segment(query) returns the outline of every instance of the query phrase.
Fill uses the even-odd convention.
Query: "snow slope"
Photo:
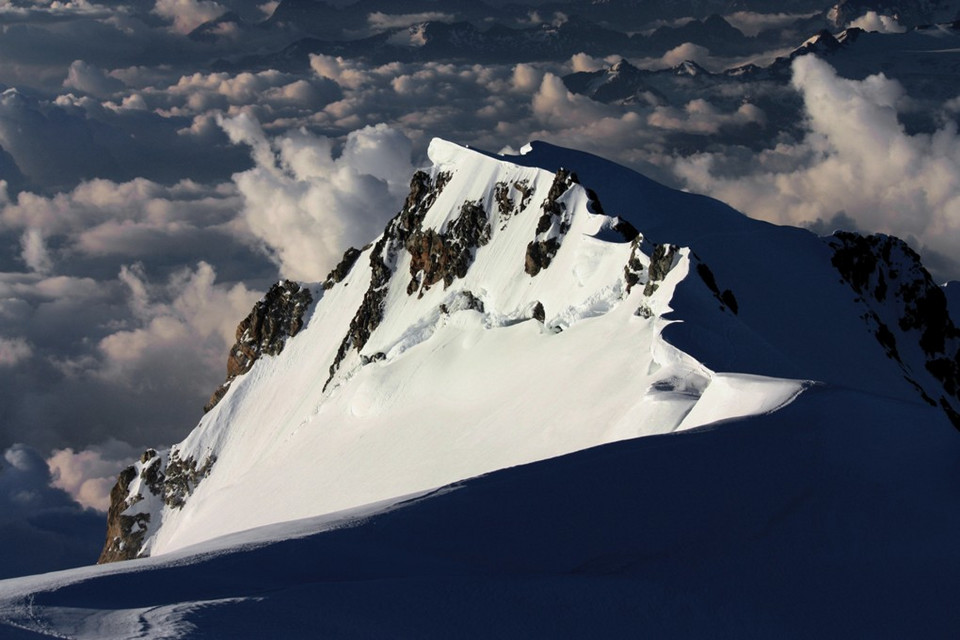
[[[426,491],[471,477],[604,444],[773,412],[803,397],[810,384],[842,388],[914,406],[944,398],[944,386],[924,369],[923,354],[903,347],[916,337],[885,316],[905,355],[894,361],[864,319],[866,303],[833,266],[834,245],[808,232],[752,221],[714,199],[673,191],[624,168],[583,153],[534,142],[520,156],[498,156],[435,140],[430,147],[431,166],[414,177],[410,199],[379,240],[366,247],[342,281],[312,288],[315,303],[301,330],[276,357],[264,357],[238,379],[183,443],[130,471],[138,477],[122,494],[117,514],[138,521],[129,529],[143,540],[119,539],[119,550],[159,555],[251,528],[323,515]],[[182,503],[157,498],[155,469],[164,469],[170,486],[174,458],[204,470],[177,480],[187,496]]]
[[[958,460],[960,439],[940,412],[928,406],[820,385],[781,410],[709,428],[625,441],[472,479],[399,505],[276,525],[159,556],[0,582],[0,636],[5,638],[444,637],[666,637],[807,638],[811,637],[946,638],[954,636],[960,617],[954,599],[960,585]]]

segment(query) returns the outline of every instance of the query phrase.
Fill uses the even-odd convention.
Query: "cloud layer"
[[[24,445],[15,445],[5,450],[0,463],[0,579],[95,563],[105,533],[103,513],[85,509],[61,489],[52,486],[53,477],[43,457],[33,449]]]
[[[782,224],[809,225],[828,223],[838,217],[860,229],[890,233],[912,241],[917,248],[946,257],[960,255],[960,141],[953,121],[932,133],[908,134],[898,118],[910,103],[900,84],[879,74],[857,81],[840,78],[828,63],[813,56],[803,56],[793,63],[793,84],[802,95],[809,119],[804,139],[733,161],[733,153],[704,153],[676,160],[675,170],[691,188],[711,194],[754,216]],[[954,262],[947,273],[956,276],[958,267]],[[737,175],[730,175],[732,163],[737,165]]]

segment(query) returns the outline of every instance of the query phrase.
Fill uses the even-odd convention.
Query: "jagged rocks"
[[[194,458],[180,459],[178,451],[174,450],[171,455],[165,471],[165,478],[162,488],[162,493],[164,504],[173,508],[182,508],[187,499],[202,479],[208,476],[216,460],[216,455],[209,455],[200,466]]]
[[[625,291],[628,295],[634,286],[640,282],[644,273],[644,267],[639,257],[641,252],[640,248],[643,239],[638,233],[631,241],[631,254],[624,268]]]
[[[460,272],[469,266],[469,261],[462,255],[466,250],[464,246],[484,238],[489,239],[489,224],[481,208],[473,203],[465,203],[461,211],[461,219],[450,225],[449,237],[422,228],[423,219],[453,175],[448,172],[439,172],[434,180],[425,171],[417,171],[411,179],[410,191],[401,210],[390,222],[370,253],[371,281],[329,368],[329,375],[323,389],[329,385],[350,350],[361,351],[383,318],[383,304],[399,250],[405,248],[417,257],[411,263],[411,275],[416,279],[420,273],[428,271],[435,282]],[[477,227],[478,221],[482,218],[485,226]],[[417,260],[419,267],[415,272],[413,265]]]
[[[122,471],[117,482],[111,491],[111,502],[108,512],[106,542],[98,560],[100,564],[134,558],[140,555],[153,515],[164,506],[178,509],[182,507],[201,481],[208,476],[216,460],[216,456],[211,454],[200,465],[193,457],[181,458],[177,450],[172,451],[166,464],[163,456],[153,449],[149,449],[143,454],[138,462]]]
[[[150,519],[150,513],[140,513],[126,516],[122,513],[137,501],[128,499],[130,486],[139,474],[133,465],[123,470],[119,475],[117,482],[111,491],[111,503],[108,511],[106,541],[97,562],[101,564],[135,558],[142,547],[143,541]]]
[[[508,221],[516,214],[526,209],[533,194],[534,190],[530,185],[528,180],[519,180],[512,183],[504,181],[496,183],[494,190],[494,199],[497,205],[501,230],[505,229]],[[520,199],[519,206],[511,196],[512,191],[518,192]]]
[[[527,246],[524,268],[526,273],[532,277],[549,266],[561,245],[562,239],[570,228],[571,216],[565,204],[559,200],[574,184],[580,184],[575,174],[562,168],[557,171],[547,196],[541,206],[542,214],[538,221],[535,238]]]
[[[328,275],[323,284],[324,290],[328,290],[340,282],[349,274],[362,252],[361,250],[351,247],[350,246],[344,254],[340,262]]]
[[[543,305],[540,301],[536,301],[531,312],[531,315],[533,319],[543,324],[546,318],[545,311]]]
[[[405,247],[411,255],[410,268],[411,280],[407,288],[408,295],[420,290],[420,296],[434,284],[442,280],[446,288],[456,279],[465,277],[474,256],[474,250],[487,244],[490,240],[491,230],[489,221],[480,201],[465,201],[461,207],[460,215],[448,225],[446,232],[439,233],[431,229],[416,229],[407,239]]]
[[[657,244],[651,256],[650,263],[648,269],[648,278],[647,283],[644,289],[644,295],[649,296],[653,294],[659,286],[659,282],[663,280],[674,265],[676,255],[679,249],[676,245],[668,244]]]
[[[236,330],[236,342],[231,348],[228,356],[226,381],[216,390],[204,408],[205,412],[210,410],[220,401],[235,378],[247,372],[259,358],[265,355],[276,356],[282,351],[287,339],[296,335],[303,326],[303,315],[314,300],[309,290],[292,281],[282,280],[272,286],[263,298],[255,304],[249,315],[241,321]]]
[[[834,250],[832,263],[846,283],[859,295],[858,300],[868,308],[863,316],[888,357],[899,362],[908,381],[919,390],[926,401],[940,405],[956,427],[960,429],[960,355],[960,332],[950,318],[946,296],[922,265],[919,255],[900,239],[882,234],[866,236],[843,231],[835,233],[830,242]],[[922,367],[943,387],[938,404],[916,380],[915,370]],[[906,344],[899,344],[891,326],[896,326],[902,333],[916,335],[916,347],[910,350]],[[911,352],[919,354],[911,358]]]
[[[714,295],[720,303],[722,309],[730,309],[735,315],[738,314],[739,306],[737,301],[732,291],[728,289],[721,291],[718,286],[714,275],[711,269],[697,258],[697,264],[696,269],[698,274],[708,288]]]
[[[359,353],[372,333],[379,325],[383,316],[383,302],[387,293],[387,286],[393,270],[384,259],[385,252],[392,257],[388,245],[392,240],[385,233],[372,249],[370,257],[371,273],[371,281],[358,309],[351,321],[347,332],[329,369],[329,375],[324,388],[329,384],[349,350],[354,347]]]

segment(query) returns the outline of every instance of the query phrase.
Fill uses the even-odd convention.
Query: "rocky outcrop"
[[[261,300],[256,303],[250,313],[238,326],[236,332],[236,342],[231,348],[228,356],[226,381],[217,389],[204,409],[208,412],[220,401],[235,378],[247,372],[259,358],[265,355],[276,356],[282,351],[288,338],[295,336],[303,326],[303,316],[313,301],[310,290],[288,280],[282,280],[274,285]]]
[[[528,180],[520,180],[510,183],[503,181],[496,183],[494,190],[494,199],[497,204],[498,219],[501,230],[505,229],[507,224],[511,218],[526,209],[533,194],[534,190],[530,185]],[[519,203],[511,196],[514,191],[519,198]]]
[[[323,284],[324,290],[328,290],[343,280],[350,272],[363,251],[350,246],[344,254],[340,262],[328,275]]]
[[[124,512],[143,498],[138,492],[131,496],[131,485],[139,476],[138,466],[134,465],[123,470],[119,475],[117,482],[111,491],[111,503],[108,511],[106,541],[97,562],[101,564],[135,558],[141,550],[151,517],[151,513],[136,513],[128,515]],[[145,453],[140,463],[152,452],[155,456],[156,452],[151,450]]]
[[[864,236],[849,232],[838,232],[829,240],[833,248],[832,264],[857,295],[857,301],[865,307],[862,317],[889,358],[899,363],[907,379],[928,403],[940,406],[960,430],[960,332],[949,315],[946,296],[923,266],[919,255],[900,239],[882,234]],[[921,383],[917,370],[927,372],[942,388],[935,390]],[[910,337],[904,344],[904,336]]]
[[[439,233],[431,229],[417,229],[409,235],[404,245],[411,256],[410,269],[411,279],[407,288],[408,295],[418,290],[420,297],[434,284],[443,281],[445,287],[449,286],[455,279],[465,277],[474,257],[474,250],[489,243],[491,232],[490,223],[480,201],[472,202],[467,200],[461,207],[460,215],[448,225],[447,230]]]
[[[152,448],[143,453],[139,461],[123,470],[111,492],[111,502],[108,512],[106,542],[98,560],[99,564],[135,558],[141,555],[150,525],[155,522],[164,507],[180,509],[202,480],[209,475],[217,457],[211,454],[201,463],[191,457],[181,458],[177,450],[173,450],[167,459]]]
[[[439,305],[440,312],[446,315],[456,311],[465,310],[473,310],[484,314],[485,308],[484,302],[469,290],[462,290],[456,294],[456,296],[450,304],[444,303]]]
[[[644,271],[644,265],[640,259],[641,249],[643,238],[638,234],[631,240],[631,253],[626,265],[624,267],[624,272],[625,288],[626,294],[630,293],[633,287],[641,282],[645,276]]]
[[[411,264],[411,274],[414,278],[429,271],[429,279],[436,278],[431,284],[443,279],[448,285],[447,278],[461,273],[469,264],[461,254],[466,251],[465,246],[478,242],[483,238],[489,239],[489,224],[481,208],[477,213],[475,203],[464,203],[460,218],[450,225],[449,236],[422,228],[424,218],[452,176],[450,172],[439,172],[435,179],[423,171],[416,171],[411,180],[410,191],[401,210],[388,224],[382,236],[374,245],[370,253],[371,278],[370,283],[330,366],[324,389],[328,387],[350,350],[361,351],[383,318],[383,304],[400,249],[406,249],[419,256],[418,269]],[[478,226],[481,217],[485,225]]]
[[[663,280],[675,264],[675,260],[679,247],[671,244],[656,244],[650,260],[648,271],[648,278],[644,290],[644,295],[649,296],[653,294],[659,287],[659,282]]]
[[[707,287],[713,294],[720,304],[722,310],[728,309],[736,315],[739,311],[739,305],[732,291],[729,289],[720,290],[716,282],[715,276],[709,266],[695,256],[697,273]]]
[[[547,196],[541,205],[542,213],[538,221],[535,238],[527,246],[524,268],[526,273],[532,277],[537,275],[541,270],[548,268],[561,245],[563,238],[569,229],[571,222],[571,215],[567,210],[566,204],[559,199],[575,184],[579,184],[577,175],[562,168],[557,171]]]

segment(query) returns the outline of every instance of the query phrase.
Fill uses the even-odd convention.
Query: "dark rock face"
[[[562,168],[557,172],[547,196],[541,206],[542,214],[539,219],[534,240],[528,244],[525,259],[524,271],[532,277],[549,266],[560,247],[564,236],[570,228],[571,218],[564,203],[558,200],[575,184],[580,184],[577,175]]]
[[[370,261],[372,275],[370,284],[357,311],[352,319],[346,335],[340,345],[334,360],[329,369],[329,375],[324,388],[329,384],[349,350],[353,347],[359,352],[382,320],[383,314],[383,303],[388,290],[387,286],[393,269],[384,261],[384,253],[390,249],[386,233],[376,244],[371,252]]]
[[[446,231],[439,233],[431,229],[417,229],[408,237],[404,245],[411,255],[410,271],[411,280],[407,288],[408,295],[419,290],[420,296],[437,282],[443,281],[445,289],[456,279],[465,277],[473,259],[475,249],[487,244],[490,240],[491,228],[487,215],[479,201],[473,202],[468,201],[463,203],[459,217],[449,224]]]
[[[135,558],[141,549],[150,519],[150,514],[122,515],[124,511],[138,500],[128,499],[130,485],[138,475],[135,466],[129,466],[121,472],[115,485],[111,491],[111,504],[108,511],[106,542],[97,562],[101,564]]]
[[[648,280],[644,290],[644,295],[649,296],[653,294],[659,286],[659,282],[663,280],[673,267],[679,247],[671,244],[657,244],[651,256],[648,272]]]
[[[208,456],[200,466],[195,459],[191,458],[180,459],[178,452],[174,450],[171,455],[165,471],[165,478],[163,482],[162,493],[164,504],[174,508],[181,508],[201,480],[208,476],[217,459],[215,455]]]
[[[251,312],[237,327],[236,342],[230,350],[227,365],[227,379],[214,393],[204,410],[209,411],[220,401],[234,379],[250,370],[256,360],[265,355],[276,356],[283,350],[287,339],[296,335],[303,326],[303,315],[313,301],[310,290],[288,280],[283,280],[272,286],[262,299],[255,304]]]
[[[180,458],[176,449],[172,452],[166,465],[156,450],[148,449],[141,457],[139,462],[123,470],[111,492],[111,504],[108,511],[107,530],[105,545],[98,560],[99,564],[135,558],[140,555],[151,520],[151,514],[147,512],[125,514],[127,510],[149,497],[159,498],[164,506],[180,509],[200,482],[208,476],[216,460],[216,456],[210,455],[200,464],[193,458]],[[137,478],[141,480],[139,492],[132,492],[131,486]]]
[[[447,287],[454,277],[463,277],[472,261],[473,249],[489,241],[490,226],[485,213],[478,203],[465,202],[460,215],[444,233],[422,228],[423,219],[453,175],[448,172],[440,172],[434,181],[427,172],[417,171],[411,179],[410,191],[401,210],[388,224],[383,234],[370,251],[371,282],[329,369],[329,375],[324,388],[328,386],[350,350],[361,351],[383,318],[383,305],[399,251],[406,248],[411,254],[411,282],[408,293],[443,280]]]
[[[708,288],[714,295],[720,303],[722,309],[728,309],[736,315],[739,309],[738,303],[732,291],[728,289],[721,291],[717,285],[715,277],[710,268],[697,257],[697,264],[696,269],[698,274]]]
[[[324,290],[328,290],[343,280],[349,274],[362,252],[357,248],[349,247],[345,253],[340,262],[328,275],[323,284]]]
[[[545,322],[545,310],[541,302],[537,301],[532,310],[531,314],[533,319],[541,323],[541,324]]]
[[[508,222],[513,216],[526,209],[533,194],[533,189],[527,180],[520,180],[509,184],[504,181],[496,183],[494,191],[494,198],[497,204],[498,216],[501,230],[505,229]],[[519,196],[519,203],[510,195],[514,192]]]
[[[645,268],[639,258],[640,248],[642,241],[642,237],[638,234],[631,240],[631,253],[626,265],[624,267],[624,278],[626,285],[626,293],[629,294],[634,286],[640,282]]]
[[[866,307],[863,318],[888,356],[900,364],[907,379],[928,403],[941,406],[956,427],[960,429],[960,335],[949,314],[946,296],[923,266],[919,256],[904,242],[897,238],[880,234],[865,236],[849,232],[838,232],[829,240],[834,252],[832,263],[844,280],[858,296],[857,300]],[[924,370],[943,387],[935,393],[940,400],[931,397],[932,389],[923,387],[916,379],[915,370]],[[895,326],[912,337],[913,344],[899,344],[891,326]]]

